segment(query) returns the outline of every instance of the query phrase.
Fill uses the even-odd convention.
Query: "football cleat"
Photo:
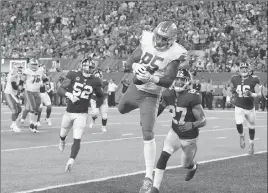
[[[15,124],[13,125],[10,126],[10,127],[13,131],[14,132],[19,133],[17,132],[21,132],[21,129]]]
[[[151,193],[159,193],[159,190],[157,188],[153,187],[152,188],[150,192]]]
[[[254,143],[249,143],[249,148],[248,153],[249,155],[253,155],[254,153]]]
[[[245,147],[245,135],[244,132],[241,136],[240,134],[240,146],[243,150]]]
[[[151,189],[152,189],[153,183],[152,179],[151,179],[147,177],[143,180],[143,183],[140,189],[139,193],[150,193]]]
[[[52,125],[50,118],[45,118],[45,120],[49,126],[53,126]]]
[[[36,133],[35,127],[33,123],[31,123],[29,127],[29,129],[32,131],[30,132]]]
[[[105,126],[102,126],[101,128],[102,132],[107,132],[107,130]]]
[[[66,172],[71,172],[72,166],[73,168],[74,160],[73,158],[70,158],[67,163],[65,169]]]
[[[198,167],[198,163],[196,161],[195,164],[196,168],[193,170],[188,170],[185,178],[185,181],[190,181],[194,176]]]

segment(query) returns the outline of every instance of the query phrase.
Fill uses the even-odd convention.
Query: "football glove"
[[[141,73],[137,74],[137,79],[145,83],[149,81],[152,75],[147,71],[143,72],[145,73]]]
[[[141,74],[145,72],[146,71],[146,67],[143,65],[139,63],[133,63],[132,67],[134,75],[135,74]]]
[[[74,103],[80,100],[78,97],[69,92],[66,92],[65,95],[72,103]]]

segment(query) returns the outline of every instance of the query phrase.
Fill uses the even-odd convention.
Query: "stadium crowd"
[[[171,20],[176,21],[178,28],[178,42],[189,50],[203,50],[205,54],[203,58],[190,57],[193,68],[199,71],[220,72],[218,71],[237,72],[239,60],[249,60],[256,71],[267,71],[266,59],[267,55],[267,2],[251,1],[149,1],[145,2],[117,1],[45,1],[2,1],[1,19],[2,37],[1,47],[3,58],[53,56],[65,58],[75,58],[79,56],[85,56],[89,53],[94,53],[95,59],[103,59],[108,57],[125,58],[137,47],[140,29],[152,30],[161,20]]]

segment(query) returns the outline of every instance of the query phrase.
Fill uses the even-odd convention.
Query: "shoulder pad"
[[[139,39],[141,44],[145,44],[149,42],[151,42],[147,40],[151,40],[149,39],[153,37],[153,32],[151,32],[143,30],[141,35]]]

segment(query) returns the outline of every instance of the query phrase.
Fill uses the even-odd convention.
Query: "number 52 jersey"
[[[66,76],[66,78],[70,79],[71,83],[69,87],[67,88],[67,92],[71,93],[80,99],[80,100],[74,103],[70,101],[68,101],[67,107],[66,111],[70,113],[88,113],[89,102],[93,93],[96,88],[102,87],[102,85],[101,80],[97,77],[93,76],[89,77],[84,77],[82,73],[82,71],[70,71]]]

